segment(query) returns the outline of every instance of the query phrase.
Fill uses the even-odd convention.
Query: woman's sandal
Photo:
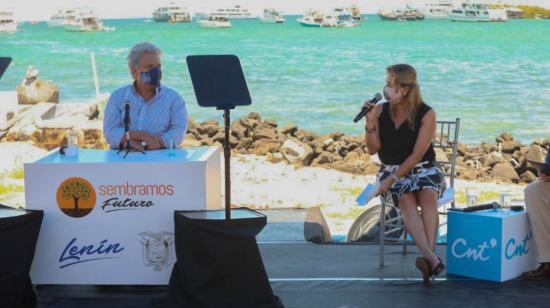
[[[446,267],[445,266],[440,258],[438,257],[439,262],[436,266],[436,267],[431,270],[433,276],[437,276],[438,275],[445,270]]]
[[[429,263],[425,258],[421,257],[417,257],[416,262],[416,267],[422,272],[423,280],[424,283],[429,283],[430,279],[430,278],[433,274]]]

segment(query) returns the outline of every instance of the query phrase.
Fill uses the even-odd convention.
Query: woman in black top
[[[416,266],[422,272],[424,281],[428,282],[431,276],[436,275],[443,271],[445,267],[435,253],[435,243],[439,222],[437,208],[437,201],[445,188],[444,176],[440,169],[434,165],[435,155],[432,143],[436,128],[436,115],[433,109],[423,102],[418,84],[416,71],[412,66],[405,64],[396,64],[388,67],[384,95],[388,102],[376,105],[366,101],[365,105],[375,109],[366,115],[366,140],[368,151],[371,155],[378,153],[383,166],[377,180],[381,183],[379,194],[384,195],[389,193],[395,204],[399,206],[407,229],[414,239],[423,256],[416,259]],[[416,208],[421,207],[421,215]]]

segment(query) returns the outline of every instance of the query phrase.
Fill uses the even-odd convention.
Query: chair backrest
[[[434,149],[438,148],[443,149],[446,153],[450,151],[451,155],[450,159],[446,160],[438,160],[436,157],[436,164],[440,166],[444,172],[445,176],[449,177],[449,181],[450,187],[454,187],[454,182],[456,175],[456,163],[458,142],[459,138],[460,122],[460,118],[456,118],[455,121],[436,121],[436,134],[433,143]],[[454,207],[454,201],[451,206]]]

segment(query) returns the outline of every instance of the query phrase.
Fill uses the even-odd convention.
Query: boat
[[[508,18],[505,9],[491,9],[489,5],[484,3],[465,1],[460,6],[452,9],[449,14],[449,18],[453,21],[485,22],[504,22],[508,20]]]
[[[338,8],[334,9],[333,13],[337,20],[337,27],[352,28],[361,26],[361,20],[366,21],[366,18],[363,18],[358,8],[350,7],[346,7],[342,8]]]
[[[425,16],[426,19],[447,19],[450,12],[453,6],[453,0],[440,0],[436,1],[425,2],[420,8],[421,13]]]
[[[253,15],[252,15],[250,11],[249,10],[244,8],[239,5],[235,5],[234,7],[230,8],[226,8],[218,9],[214,12],[210,14],[211,16],[218,17],[224,17],[228,19],[254,19],[258,17]]]
[[[382,20],[399,21],[419,21],[424,20],[425,16],[417,9],[407,7],[407,8],[403,9],[389,10],[379,10],[378,14]]]
[[[170,3],[169,5],[157,8],[153,13],[153,20],[156,22],[168,22],[172,23],[191,22],[192,20],[191,15],[188,9],[184,7],[178,5],[174,3]]]
[[[363,16],[358,6],[354,5],[353,5],[349,7],[343,7],[335,8],[334,11],[335,15],[340,16],[345,16],[350,15],[353,20],[359,22],[368,20],[367,19],[367,18]]]
[[[114,31],[116,28],[109,27],[105,27],[102,22],[95,14],[92,10],[80,10],[79,14],[75,21],[69,24],[64,25],[64,29],[67,31],[76,32],[87,32],[108,31]]]
[[[10,33],[17,32],[17,23],[14,19],[13,14],[13,12],[7,11],[0,11],[0,34],[1,32]]]
[[[285,19],[281,12],[279,12],[272,8],[268,8],[270,9],[264,9],[263,14],[260,20],[265,23],[284,23]]]
[[[318,11],[309,11],[302,17],[297,20],[302,26],[307,27],[330,28],[349,28],[356,27],[360,26],[360,22],[355,21],[350,15],[344,15],[324,14]]]
[[[215,16],[211,15],[208,19],[201,19],[197,21],[200,26],[206,28],[231,28],[231,23],[228,18],[224,17]]]
[[[76,20],[80,14],[80,11],[84,9],[80,8],[65,8],[59,10],[53,15],[51,17],[48,21],[48,26],[57,27],[61,27],[69,24],[73,24],[76,23]]]

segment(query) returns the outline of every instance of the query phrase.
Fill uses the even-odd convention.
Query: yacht
[[[231,28],[231,24],[228,18],[224,17],[215,16],[211,15],[208,19],[201,19],[197,21],[200,26],[206,28]]]
[[[14,20],[13,13],[8,11],[0,11],[0,33],[5,32],[16,32],[17,30],[17,22]]]
[[[58,27],[70,24],[75,24],[76,20],[80,13],[79,14],[79,9],[75,8],[64,8],[66,9],[61,9],[53,15],[52,16],[48,21],[48,25],[54,27]]]
[[[336,8],[334,9],[334,13],[338,16],[345,16],[349,15],[355,21],[365,21],[368,19],[367,18],[363,16],[358,6],[354,5],[353,5],[349,7],[344,7]]]
[[[268,9],[264,9],[263,14],[260,20],[265,23],[284,23],[285,19],[281,12],[279,12],[272,8]]]
[[[167,6],[159,7],[153,13],[153,18],[155,22],[169,22],[173,23],[184,22],[191,22],[192,18],[190,13],[188,9],[184,7],[176,5],[175,3],[171,3]]]
[[[437,1],[433,1],[424,3],[420,10],[424,16],[428,19],[447,19],[450,12],[453,6],[453,0],[441,0]]]
[[[456,7],[451,10],[449,14],[449,18],[453,21],[460,21],[483,22],[505,22],[508,18],[505,9],[491,9],[488,4],[476,2],[467,1],[462,3],[459,7]]]
[[[253,15],[252,15],[250,11],[247,9],[243,8],[239,5],[235,5],[234,7],[230,8],[222,9],[218,9],[210,15],[216,17],[224,17],[228,19],[253,19],[258,17]]]
[[[350,15],[344,15],[324,14],[318,11],[309,11],[302,17],[297,20],[302,26],[307,27],[330,28],[350,28],[360,26],[360,22],[354,21]]]
[[[380,10],[378,13],[382,20],[403,21],[417,21],[424,20],[425,17],[419,10],[408,7],[404,9],[388,10]]]
[[[69,24],[64,25],[64,29],[67,31],[76,32],[86,32],[107,31],[114,31],[116,28],[109,27],[105,27],[100,19],[96,15],[92,10],[81,10],[78,16],[74,22]]]

